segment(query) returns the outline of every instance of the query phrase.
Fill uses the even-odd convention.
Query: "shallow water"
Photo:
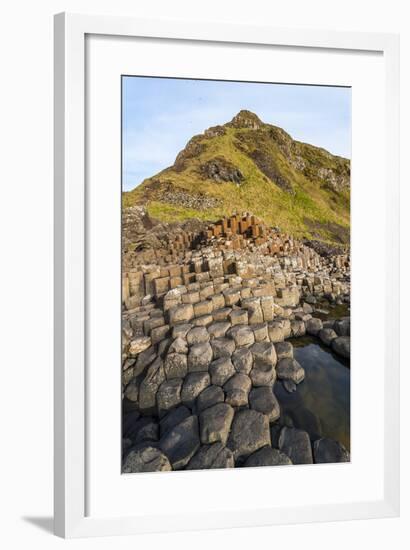
[[[287,425],[290,420],[294,427],[306,430],[313,439],[322,436],[338,440],[350,451],[350,373],[349,364],[330,352],[328,348],[321,346],[315,338],[306,337],[292,340],[295,358],[305,370],[305,380],[297,386],[297,390],[289,394],[278,380],[275,385],[275,392],[281,405],[283,419]]]

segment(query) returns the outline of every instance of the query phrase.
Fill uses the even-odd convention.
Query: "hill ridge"
[[[239,211],[251,210],[273,225],[278,225],[288,232],[297,236],[347,244],[349,240],[350,214],[350,160],[334,155],[322,148],[295,140],[282,128],[264,122],[253,112],[242,109],[227,123],[210,127],[201,134],[193,136],[176,157],[173,165],[145,180],[132,191],[123,193],[123,206],[145,205],[151,217],[165,221],[179,221],[191,218],[213,221],[235,209]]]

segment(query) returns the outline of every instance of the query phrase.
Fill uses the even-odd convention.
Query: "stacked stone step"
[[[252,285],[244,298],[241,293],[243,289],[230,287],[218,295],[209,295],[205,300],[189,291],[170,290],[165,297],[163,310],[153,304],[144,305],[124,314],[123,335],[123,387],[126,413],[123,471],[150,471],[158,469],[184,469],[320,462],[315,450],[301,442],[310,440],[308,434],[289,432],[279,424],[280,406],[274,392],[274,384],[280,379],[287,391],[294,392],[305,376],[303,368],[293,357],[293,347],[286,339],[307,333],[317,336],[336,352],[348,353],[350,324],[347,320],[324,324],[302,308],[287,310],[276,305],[272,297],[252,297]],[[207,316],[212,318],[209,323],[196,323]],[[280,429],[279,441],[272,436]],[[301,439],[296,450],[292,450],[297,439]],[[343,450],[336,444],[339,453]]]

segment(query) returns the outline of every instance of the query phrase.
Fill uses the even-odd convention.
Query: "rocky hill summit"
[[[179,222],[194,218],[204,221],[215,221],[235,211],[251,211],[271,225],[279,226],[285,231],[297,237],[326,242],[348,244],[350,232],[350,160],[332,154],[321,148],[294,140],[287,132],[280,128],[262,121],[256,114],[242,109],[230,122],[209,128],[202,134],[192,137],[185,147],[177,156],[173,165],[145,180],[133,190],[123,194],[124,212],[126,216],[129,207],[144,206],[151,218],[164,222]]]

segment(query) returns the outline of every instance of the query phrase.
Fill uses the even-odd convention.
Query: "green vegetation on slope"
[[[350,165],[349,160],[334,156],[322,149],[295,141],[281,129],[261,122],[255,114],[242,110],[230,123],[207,130],[204,134],[192,138],[185,148],[178,156],[173,166],[146,180],[132,191],[123,193],[123,203],[125,207],[143,203],[151,216],[164,221],[179,221],[195,217],[204,220],[215,220],[234,211],[249,211],[261,217],[268,223],[297,236],[346,243],[349,239],[350,215]]]

